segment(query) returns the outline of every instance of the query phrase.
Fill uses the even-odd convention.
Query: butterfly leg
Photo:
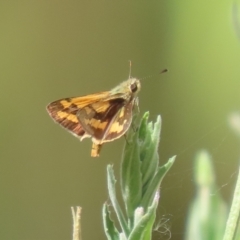
[[[139,99],[137,96],[134,101],[134,106],[136,106],[137,110],[138,115],[140,112],[139,103]]]
[[[94,157],[99,157],[100,149],[101,151],[102,144],[97,144],[93,143],[92,145],[91,156]]]
[[[124,134],[124,137],[127,144],[129,144],[129,142],[127,138],[127,136],[128,135]]]
[[[139,102],[139,100],[137,96],[134,100],[133,115],[133,120],[131,126],[131,127],[135,133],[136,131],[137,133],[138,127],[134,124],[138,114],[140,113]]]

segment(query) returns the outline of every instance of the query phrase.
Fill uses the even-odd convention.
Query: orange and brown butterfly
[[[93,143],[92,145],[91,156],[95,157],[99,156],[101,147],[104,143],[113,141],[119,138],[125,134],[131,125],[134,105],[138,104],[137,92],[138,93],[141,87],[140,81],[138,79],[129,77],[130,78],[109,91],[97,93],[80,97],[64,98],[50,103],[47,107],[47,111],[54,121],[58,123],[75,136],[81,140],[85,138],[91,138]]]

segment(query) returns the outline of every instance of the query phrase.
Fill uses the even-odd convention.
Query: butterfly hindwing
[[[120,109],[118,113],[115,117],[116,118],[112,119],[111,123],[108,128],[104,136],[104,141],[112,141],[112,139],[116,139],[124,135],[129,128],[131,124],[132,120],[132,114],[133,108],[135,103],[131,101],[132,102],[128,102],[125,106]]]
[[[88,105],[78,111],[77,116],[81,125],[86,132],[87,133],[92,136],[93,139],[100,142],[104,142],[107,135],[111,126],[121,111],[121,109],[125,107],[126,103],[124,99],[122,98],[115,98],[117,99],[113,99],[103,102],[105,101],[98,102],[91,104]]]

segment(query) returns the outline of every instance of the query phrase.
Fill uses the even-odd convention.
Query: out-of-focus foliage
[[[226,205],[217,189],[215,181],[215,174],[213,170],[212,161],[209,155],[206,151],[202,151],[197,154],[195,165],[195,171],[194,175],[196,190],[195,197],[192,203],[190,208],[187,220],[186,230],[186,234],[185,239],[188,240],[196,239],[197,240],[216,240],[223,239],[223,234],[224,234],[227,216],[227,209]]]

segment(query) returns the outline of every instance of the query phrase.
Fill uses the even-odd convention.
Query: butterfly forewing
[[[92,94],[87,96],[81,97],[66,98],[55,101],[51,103],[47,106],[47,110],[49,114],[53,119],[54,121],[58,123],[69,131],[74,135],[81,138],[88,137],[81,125],[77,117],[77,113],[78,111],[91,103],[96,102],[100,100],[108,95],[108,92],[100,92],[102,93]]]
[[[54,121],[58,123],[63,127],[70,131],[73,134],[79,137],[82,137],[85,133],[76,116],[76,114],[79,109],[77,106],[71,103],[71,98],[66,98],[68,99],[64,99],[56,101],[51,103],[47,106],[47,110],[49,114],[53,119]],[[67,103],[72,107],[65,107],[64,105],[68,104]]]

